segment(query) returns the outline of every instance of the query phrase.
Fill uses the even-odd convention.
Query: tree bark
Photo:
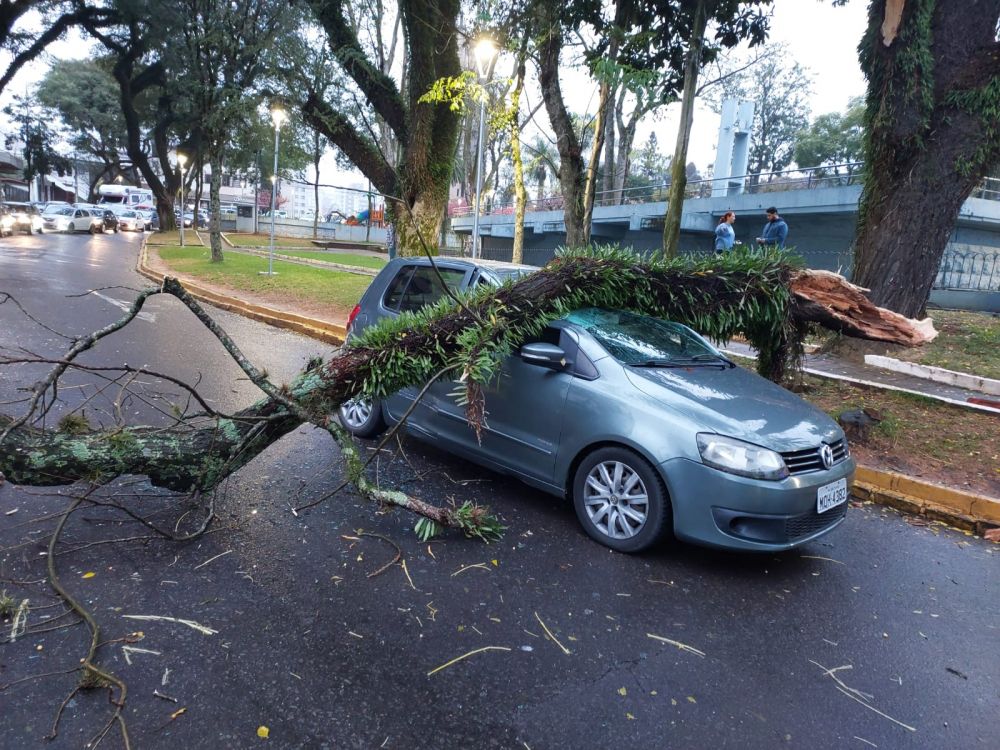
[[[1000,47],[994,34],[1000,17],[1000,0],[958,4],[913,0],[902,3],[877,0],[870,5],[868,30],[860,48],[862,66],[868,80],[865,151],[865,179],[854,251],[854,280],[869,290],[872,301],[913,318],[923,312],[961,206],[977,184],[1000,159],[1000,131],[997,114],[1000,109]]]
[[[403,92],[398,89],[390,76],[369,60],[366,52],[344,15],[344,0],[311,0],[310,4],[327,33],[333,55],[401,144],[402,151],[398,173],[372,136],[361,134],[351,121],[311,91],[302,107],[306,121],[346,154],[383,195],[400,198],[413,213],[421,229],[419,233],[404,228],[405,221],[398,224],[399,255],[421,255],[428,251],[436,254],[445,214],[461,118],[445,103],[419,102],[437,79],[459,76],[457,15],[459,11],[459,0],[400,0],[399,7],[407,53]]]
[[[211,163],[212,169],[210,177],[210,207],[208,224],[210,241],[212,263],[221,263],[224,259],[222,245],[220,220],[221,216],[221,202],[220,198],[222,169],[222,157],[217,155],[213,159]]]
[[[671,183],[663,233],[663,250],[665,257],[672,258],[678,255],[681,222],[686,185],[686,168],[688,147],[693,119],[695,98],[705,32],[707,24],[707,0],[697,0],[697,4],[685,64],[684,83],[679,128],[674,155],[671,165]]]
[[[561,26],[556,15],[557,6],[547,3],[540,3],[539,27],[541,35],[538,51],[539,76],[542,95],[550,122],[555,133],[560,162],[558,175],[561,186],[566,234],[565,243],[567,247],[584,247],[588,242],[590,231],[584,224],[584,169],[581,146],[563,99],[559,77],[560,55],[563,43]]]
[[[511,139],[511,152],[514,172],[513,183],[515,200],[514,217],[514,231],[512,257],[512,263],[523,263],[524,226],[527,198],[527,193],[524,177],[524,168],[521,147],[520,97],[523,89],[526,72],[526,39],[518,53],[517,66],[514,86],[511,92],[511,117],[510,121]]]

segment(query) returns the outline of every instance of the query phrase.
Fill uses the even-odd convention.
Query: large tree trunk
[[[560,157],[559,176],[562,194],[567,247],[581,247],[587,244],[591,230],[584,223],[584,169],[581,146],[563,99],[559,77],[560,57],[563,40],[555,4],[541,3],[539,25],[543,37],[539,43],[539,76],[543,98],[548,116],[556,137],[556,145]]]
[[[1000,13],[1000,0],[947,3],[924,0],[876,0],[871,3],[868,30],[860,48],[862,66],[868,79],[865,154],[865,180],[855,244],[854,281],[870,290],[872,301],[911,317],[923,312],[962,203],[1000,158],[1000,49],[995,36]]]
[[[223,254],[220,222],[221,216],[221,202],[220,198],[222,170],[222,160],[220,156],[215,156],[212,161],[212,170],[210,178],[210,208],[208,221],[211,251],[211,262],[218,263],[224,260]]]
[[[514,86],[511,92],[511,116],[510,120],[511,140],[511,153],[514,171],[513,184],[515,201],[514,214],[514,231],[512,255],[512,263],[523,263],[524,226],[527,198],[527,192],[524,180],[524,168],[521,146],[520,100],[526,73],[526,39],[519,52]]]
[[[707,24],[707,0],[697,0],[697,4],[685,64],[684,83],[679,128],[674,155],[671,165],[671,182],[663,233],[663,253],[668,258],[676,257],[679,251],[680,230],[686,186],[686,174],[687,154],[693,118],[696,91],[705,31]]]
[[[381,66],[374,64],[344,15],[345,4],[338,0],[310,0],[309,4],[328,35],[332,53],[345,72],[353,79],[379,118],[386,123],[400,143],[402,150],[398,173],[389,154],[383,154],[372,136],[357,129],[353,120],[324,101],[314,92],[308,92],[302,108],[307,123],[321,132],[357,166],[383,195],[401,198],[422,227],[419,234],[406,226],[404,206],[398,211],[398,247],[400,256],[437,252],[451,180],[461,117],[446,103],[419,102],[438,79],[459,76],[461,69],[458,54],[459,35],[456,24],[460,3],[456,0],[400,0],[400,17],[407,47],[402,92]]]

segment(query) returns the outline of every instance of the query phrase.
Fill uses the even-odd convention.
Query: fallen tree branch
[[[867,303],[862,291],[832,273],[798,270],[780,253],[672,260],[646,259],[624,251],[609,249],[562,254],[545,268],[496,290],[480,289],[457,306],[448,301],[380,323],[325,362],[313,361],[290,384],[278,387],[247,360],[228,336],[174,279],[165,279],[162,288],[142,292],[123,319],[75,343],[46,379],[35,387],[28,412],[17,420],[0,416],[0,470],[14,483],[47,486],[133,474],[147,475],[153,484],[177,491],[210,490],[277,440],[308,421],[330,433],[340,446],[350,481],[370,500],[402,506],[443,526],[462,527],[467,533],[491,538],[500,528],[496,520],[477,507],[443,508],[371,483],[350,437],[331,416],[344,401],[362,395],[384,396],[410,385],[425,383],[444,371],[459,370],[470,394],[489,383],[502,362],[524,339],[538,334],[546,324],[574,309],[592,307],[632,310],[681,322],[720,342],[741,334],[761,353],[757,363],[762,373],[779,382],[796,367],[806,326],[815,322],[852,335],[913,345],[930,337],[929,331]],[[35,424],[45,412],[44,397],[76,356],[133,319],[149,295],[163,292],[177,297],[204,323],[266,397],[229,417],[191,417],[171,429],[136,427],[71,434],[41,429]]]

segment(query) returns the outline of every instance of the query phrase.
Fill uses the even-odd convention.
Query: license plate
[[[847,481],[845,477],[832,483],[819,487],[817,493],[817,513],[823,513],[828,510],[847,501],[848,496]]]

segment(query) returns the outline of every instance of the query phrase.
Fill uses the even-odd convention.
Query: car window
[[[593,308],[587,308],[572,313],[567,319],[583,328],[616,359],[624,364],[638,364],[653,361],[687,360],[702,355],[716,355],[715,351],[706,345],[703,340],[685,326],[651,317],[623,311],[611,311]]]
[[[466,271],[439,267],[436,272],[431,266],[420,266],[415,268],[406,287],[399,305],[399,311],[414,311],[436,302],[446,295],[446,290],[441,281],[442,277],[448,289],[455,293],[459,292]],[[440,279],[437,271],[440,271]]]
[[[398,310],[402,295],[413,272],[414,266],[404,266],[392,280],[389,285],[383,299],[383,306],[388,309],[393,310]]]

